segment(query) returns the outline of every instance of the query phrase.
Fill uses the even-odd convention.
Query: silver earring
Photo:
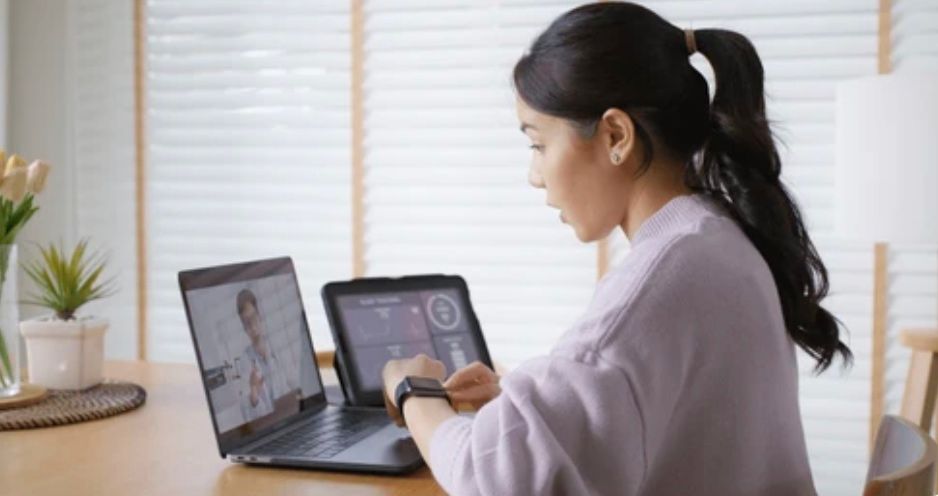
[[[614,151],[611,155],[611,159],[612,161],[615,165],[619,165],[620,160],[620,156],[615,152]]]

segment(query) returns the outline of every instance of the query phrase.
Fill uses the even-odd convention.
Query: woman
[[[779,180],[781,164],[765,114],[762,64],[752,44],[739,33],[717,29],[681,30],[644,7],[627,3],[596,3],[574,9],[553,22],[515,66],[513,76],[521,129],[532,141],[531,185],[545,190],[548,202],[584,243],[603,238],[618,226],[632,246],[625,260],[599,282],[587,311],[545,357],[526,362],[500,380],[479,363],[457,372],[445,384],[453,402],[473,401],[483,406],[473,419],[457,416],[445,398],[402,396],[404,420],[439,483],[451,494],[798,495],[815,493],[800,420],[795,344],[816,360],[818,372],[827,368],[838,354],[849,364],[851,352],[839,338],[838,321],[820,305],[828,289],[827,272],[808,235],[798,209]],[[388,363],[383,376],[392,412],[398,386],[406,376],[444,380],[443,364],[421,356]],[[713,67],[717,86],[711,103],[705,78],[690,65],[689,56],[699,51]]]

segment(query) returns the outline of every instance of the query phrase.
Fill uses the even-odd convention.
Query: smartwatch
[[[395,389],[395,400],[402,419],[406,426],[406,419],[404,419],[404,410],[403,405],[406,399],[412,396],[423,397],[433,397],[442,398],[450,401],[447,393],[440,381],[436,379],[416,376],[406,376]]]

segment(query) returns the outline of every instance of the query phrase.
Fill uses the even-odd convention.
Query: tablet
[[[384,365],[391,359],[409,358],[422,353],[444,362],[448,375],[474,361],[479,361],[492,368],[492,363],[476,316],[471,305],[467,285],[462,277],[453,275],[418,275],[396,278],[364,278],[326,284],[322,289],[322,297],[336,347],[335,368],[348,403],[357,406],[383,406],[382,373]]]

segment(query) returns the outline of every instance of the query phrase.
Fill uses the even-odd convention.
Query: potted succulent
[[[26,344],[29,381],[52,389],[84,389],[98,384],[102,381],[103,338],[109,324],[105,319],[89,316],[80,317],[75,314],[86,303],[111,295],[113,281],[100,281],[106,263],[99,254],[88,254],[86,240],[81,240],[69,254],[54,245],[40,247],[41,259],[23,265],[26,274],[37,286],[38,292],[23,303],[41,306],[53,311],[51,315],[21,322],[20,329]]]

